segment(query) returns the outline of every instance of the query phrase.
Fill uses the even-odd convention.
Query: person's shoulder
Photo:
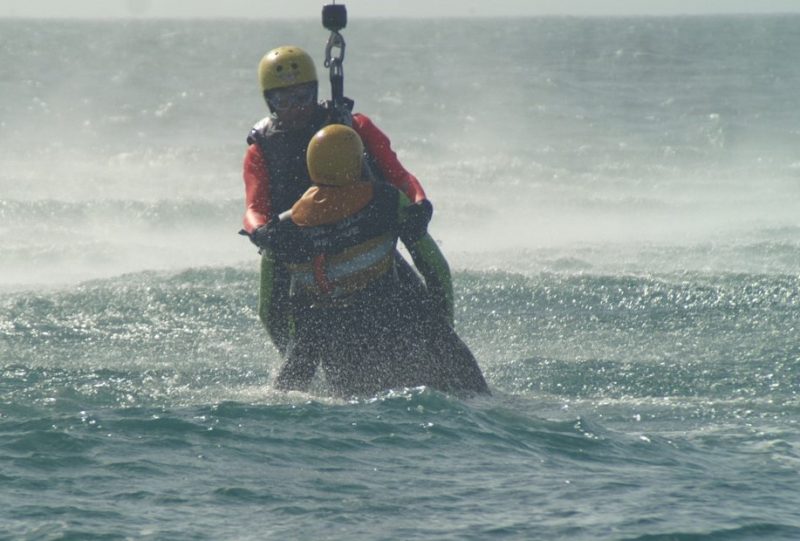
[[[369,144],[369,142],[382,144],[387,138],[386,134],[374,123],[370,117],[361,113],[354,113],[352,119],[352,128],[361,136],[365,143]]]
[[[267,127],[271,125],[273,121],[272,115],[267,115],[258,121],[254,124],[252,129],[262,130],[267,129]]]
[[[404,197],[401,191],[391,184],[383,182],[373,183],[374,198],[389,202],[394,205],[398,200]]]
[[[259,142],[272,127],[272,116],[267,116],[255,123],[248,134],[247,141],[248,145],[252,145],[255,143]]]
[[[373,121],[366,115],[362,113],[353,113],[352,120],[353,128],[357,131],[360,129],[367,129],[376,127]]]

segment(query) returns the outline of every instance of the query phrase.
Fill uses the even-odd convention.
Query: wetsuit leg
[[[393,342],[393,337],[386,335],[389,330],[385,324],[386,316],[382,310],[382,302],[366,303],[330,311],[327,327],[330,333],[328,341],[322,345],[323,353],[322,362],[328,384],[334,393],[341,396],[368,395],[394,386],[386,364],[392,361],[384,353],[387,343]]]
[[[434,371],[441,379],[436,386],[445,390],[480,393],[490,393],[489,388],[474,356],[467,346],[448,323],[439,318],[430,320],[427,331],[427,343],[437,369]]]
[[[428,307],[425,299],[407,298],[404,304],[409,307],[412,314],[407,320],[409,330],[425,347],[425,357],[428,364],[427,369],[423,373],[426,385],[443,391],[477,393],[489,393],[488,385],[474,356],[452,327],[447,319],[438,311],[431,311]]]
[[[258,310],[259,318],[266,329],[273,343],[281,355],[285,355],[292,332],[291,308],[289,304],[289,275],[283,266],[276,264],[273,256],[264,254],[261,263],[259,298]]]
[[[289,340],[286,352],[286,360],[280,369],[279,373],[275,379],[275,387],[282,390],[306,390],[310,385],[320,361],[322,353],[320,331],[317,318],[310,314],[296,315],[296,328],[294,336]]]
[[[401,288],[410,294],[422,297],[427,296],[427,291],[424,283],[421,277],[413,268],[409,263],[399,252],[395,252],[395,265],[399,281]]]

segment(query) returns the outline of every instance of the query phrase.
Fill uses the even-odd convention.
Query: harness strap
[[[326,261],[326,256],[324,253],[315,256],[312,263],[314,278],[316,283],[322,293],[326,295],[331,294],[332,288],[325,271]]]

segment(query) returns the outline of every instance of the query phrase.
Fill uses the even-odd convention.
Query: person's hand
[[[268,249],[272,251],[276,248],[278,235],[276,224],[272,223],[265,224],[257,228],[250,236],[251,241],[258,247],[261,249]]]
[[[433,211],[432,204],[426,198],[421,201],[404,208],[401,220],[399,226],[399,234],[404,243],[409,244],[413,244],[427,233],[427,226],[431,219]]]

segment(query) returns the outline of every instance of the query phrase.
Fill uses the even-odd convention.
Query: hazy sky
[[[632,14],[655,15],[667,14],[800,12],[800,0],[349,0],[345,2],[350,17],[439,17],[464,15],[481,16],[513,16],[555,14],[595,15],[621,15]],[[27,17],[241,17],[265,18],[286,17],[319,17],[321,6],[331,0],[0,0],[0,17],[16,16]]]

